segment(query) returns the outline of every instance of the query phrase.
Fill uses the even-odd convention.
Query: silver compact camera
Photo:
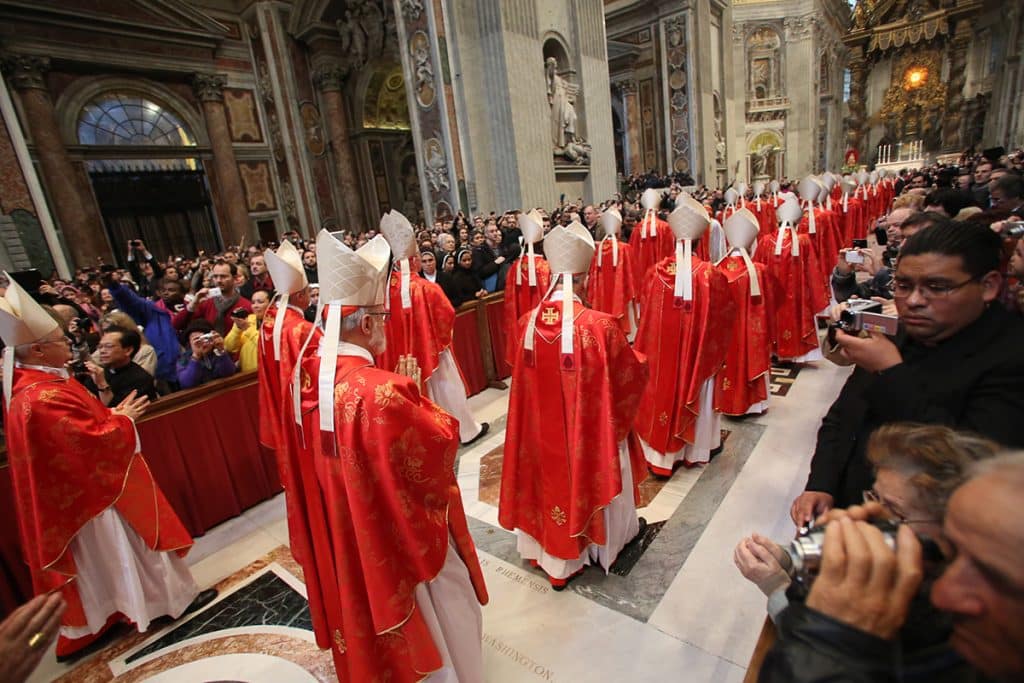
[[[215,339],[215,333],[211,332],[210,333],[206,333],[200,336],[199,339],[202,343],[212,343]]]
[[[788,546],[784,548],[791,562],[789,573],[794,580],[808,589],[821,569],[825,531],[824,525],[801,528],[797,537]],[[945,565],[946,560],[939,546],[929,537],[917,533],[917,537],[921,544],[926,578],[935,578],[940,574]],[[898,531],[900,523],[889,520],[873,520],[868,523],[880,530],[888,547],[895,550]]]
[[[876,301],[864,299],[852,299],[847,301],[847,307],[840,314],[839,320],[829,324],[828,339],[831,346],[836,347],[836,330],[841,330],[845,333],[855,335],[863,331],[880,332],[888,336],[895,336],[898,330],[898,317],[882,314],[882,304]]]
[[[1015,221],[1008,221],[1005,226],[1004,233],[1007,237],[1016,238],[1024,237],[1024,220],[1019,220]]]

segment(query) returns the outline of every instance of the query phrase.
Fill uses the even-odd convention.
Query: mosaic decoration
[[[688,172],[691,167],[691,140],[689,114],[689,86],[686,14],[679,14],[664,21],[662,25],[666,55],[666,78],[669,109],[669,123],[671,147],[671,157],[670,164],[672,172]]]

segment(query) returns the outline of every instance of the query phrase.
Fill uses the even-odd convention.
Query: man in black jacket
[[[870,488],[874,478],[864,453],[869,435],[883,423],[907,421],[942,424],[974,432],[1009,446],[1024,447],[1024,431],[1018,427],[1024,411],[1024,354],[1020,353],[1024,322],[1007,312],[997,301],[1002,280],[999,272],[1000,238],[986,227],[963,223],[948,223],[924,229],[907,240],[902,247],[894,279],[894,294],[902,330],[895,342],[876,332],[865,338],[838,332],[837,341],[856,368],[822,422],[805,492],[794,501],[790,515],[799,527],[832,507],[844,507],[861,502],[862,492]]]

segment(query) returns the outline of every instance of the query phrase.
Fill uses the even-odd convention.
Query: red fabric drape
[[[466,311],[459,311],[455,318],[453,329],[452,351],[465,382],[467,394],[473,395],[482,391],[487,387],[487,379],[481,354],[479,335],[477,325],[478,309],[473,308]]]
[[[508,361],[508,355],[509,347],[514,341],[507,338],[509,328],[507,322],[506,304],[502,298],[485,302],[485,307],[489,332],[497,377],[502,379],[511,376],[512,368]]]

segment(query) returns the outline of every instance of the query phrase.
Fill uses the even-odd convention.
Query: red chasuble
[[[263,445],[274,450],[280,478],[284,486],[291,555],[302,566],[314,632],[321,648],[331,648],[331,637],[327,622],[321,575],[316,563],[324,560],[316,556],[313,537],[318,534],[323,538],[324,530],[322,519],[311,519],[310,510],[321,510],[322,504],[313,469],[312,446],[308,439],[300,439],[294,417],[292,386],[294,369],[299,362],[304,344],[313,327],[296,308],[288,306],[282,329],[280,359],[275,361],[273,347],[273,330],[277,307],[268,310],[260,330],[258,371],[259,378],[260,440]],[[321,334],[317,329],[306,348],[306,355],[315,354]]]
[[[716,376],[714,410],[729,415],[745,415],[750,406],[768,400],[768,394],[765,376],[770,370],[771,341],[769,312],[773,310],[771,302],[776,294],[774,282],[762,263],[754,263],[761,296],[751,297],[749,274],[741,255],[727,256],[716,267],[726,276],[733,299],[736,303],[733,332],[724,367]]]
[[[85,525],[111,507],[154,551],[176,551],[183,556],[193,541],[154,480],[145,460],[136,450],[136,433],[130,418],[114,414],[78,382],[34,369],[15,369],[12,398],[5,416],[8,452],[24,557],[30,570],[36,595],[58,587],[69,605],[61,621],[64,626],[83,627],[87,622],[76,582],[67,582],[78,573],[68,545]]]
[[[771,310],[774,353],[781,359],[796,358],[816,349],[818,345],[814,316],[827,306],[829,299],[821,279],[816,256],[807,235],[802,234],[798,236],[799,256],[791,255],[791,230],[785,229],[781,251],[776,257],[775,250],[779,232],[762,236],[759,242],[755,260],[766,265],[767,271],[776,281],[778,296],[773,298]]]
[[[590,543],[607,543],[604,515],[599,513],[623,490],[618,445],[629,433],[647,377],[646,363],[634,352],[613,317],[574,303],[574,370],[562,370],[561,337],[562,301],[543,301],[536,323],[535,348],[532,353],[522,348],[528,316],[520,320],[508,415],[498,521],[508,530],[521,529],[539,542],[547,553],[566,560],[576,560]],[[646,476],[646,465],[639,448],[630,450],[634,500],[639,501],[639,485]]]
[[[620,329],[627,335],[631,332],[629,310],[637,298],[635,283],[632,246],[620,240],[617,244],[618,256],[618,265],[614,265],[613,246],[610,239],[605,239],[599,245],[599,257],[596,253],[591,264],[587,286],[587,302],[593,310],[610,314],[615,318]]]
[[[816,257],[816,263],[823,285],[828,288],[832,271],[837,260],[839,249],[843,247],[841,235],[832,213],[817,206],[813,208],[816,232],[812,235],[809,230],[809,223],[808,210],[804,209],[804,214],[798,227],[799,234],[808,235]]]
[[[675,238],[668,223],[652,214],[651,218],[654,222],[657,234],[654,238],[644,232],[646,218],[642,218],[633,228],[629,242],[633,250],[634,278],[634,283],[641,283],[649,269],[663,259],[673,254],[675,246]]]
[[[867,234],[868,228],[863,200],[851,195],[847,198],[845,211],[843,207],[843,200],[841,196],[838,201],[833,201],[833,209],[836,213],[841,225],[844,239],[844,247],[852,247],[852,239],[861,239]]]
[[[480,604],[487,604],[487,592],[467,524],[454,469],[459,429],[452,418],[422,395],[411,379],[377,368],[361,357],[339,356],[336,361],[334,420],[336,432],[314,440],[316,478],[322,492],[329,543],[322,553],[333,559],[333,585],[339,603],[326,614],[332,629],[332,652],[341,683],[375,681],[401,683],[419,681],[442,666],[442,659],[415,601],[415,586],[432,580],[441,572],[451,539],[468,572]],[[303,390],[304,424],[319,425],[316,381]],[[320,359],[314,355],[303,361],[305,377],[317,378]]]
[[[765,234],[773,231],[777,229],[778,223],[775,205],[771,198],[762,198],[760,202],[760,210],[756,200],[748,202],[746,207],[754,214],[758,221],[760,234]]]
[[[453,307],[440,285],[428,281],[414,272],[410,274],[410,308],[403,308],[400,289],[401,273],[392,271],[389,287],[389,308],[390,316],[385,325],[387,344],[386,351],[375,360],[382,369],[393,370],[397,367],[400,356],[412,354],[418,362],[424,383],[438,367],[440,353],[451,345],[455,312]]]
[[[676,452],[694,440],[694,430],[699,413],[699,398],[702,385],[723,366],[729,346],[735,307],[726,277],[695,255],[693,259],[693,301],[676,303],[673,293],[676,265],[675,256],[661,260],[641,287],[640,303],[642,315],[635,343],[636,349],[648,357],[651,380],[647,385],[635,423],[636,432],[649,446],[662,453]]]
[[[529,282],[528,261],[530,256],[524,253],[507,273],[504,294],[504,304],[506,351],[506,360],[511,366],[514,362],[515,348],[514,341],[517,337],[518,320],[527,312],[531,311],[539,305],[550,285],[551,276],[550,267],[545,258],[539,255],[534,255],[536,286],[530,287]],[[517,272],[520,276],[517,285]]]

